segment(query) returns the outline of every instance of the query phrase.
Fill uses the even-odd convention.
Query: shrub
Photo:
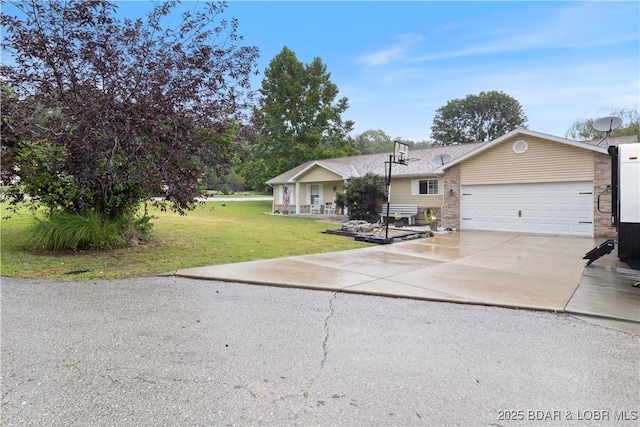
[[[370,222],[375,222],[378,215],[376,210],[380,203],[386,196],[386,192],[384,188],[384,182],[383,178],[372,173],[368,173],[361,177],[353,178],[345,187],[344,197],[336,197],[336,202],[337,206],[342,205],[348,209],[349,215],[349,219],[356,220],[364,220]]]

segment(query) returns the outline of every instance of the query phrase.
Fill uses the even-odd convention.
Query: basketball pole
[[[391,196],[392,165],[395,164],[407,165],[408,151],[408,144],[403,143],[398,138],[394,142],[394,148],[393,152],[389,157],[389,161],[385,163],[385,172],[387,184],[387,201],[385,225],[385,243],[389,240],[388,236],[389,220]],[[388,163],[388,171],[387,173],[386,166]]]

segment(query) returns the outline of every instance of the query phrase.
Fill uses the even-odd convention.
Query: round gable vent
[[[526,152],[528,148],[528,145],[526,141],[522,140],[517,140],[513,145],[513,151],[518,154],[521,154]]]

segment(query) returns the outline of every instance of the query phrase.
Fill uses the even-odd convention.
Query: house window
[[[312,184],[310,185],[309,186],[309,198],[310,204],[314,205],[322,203],[322,199],[321,195],[322,189],[322,185],[320,184]]]
[[[427,180],[419,180],[418,185],[419,183],[419,190],[418,194],[423,195],[435,195],[439,194],[439,184],[437,179],[429,179]]]

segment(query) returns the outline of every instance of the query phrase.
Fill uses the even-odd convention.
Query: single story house
[[[434,209],[439,226],[461,230],[483,230],[602,237],[615,237],[616,233],[611,224],[611,200],[609,186],[611,182],[611,160],[607,150],[609,145],[638,142],[637,136],[610,138],[600,141],[575,141],[522,128],[519,128],[489,142],[446,146],[410,151],[406,165],[394,164],[392,169],[391,204],[418,205],[417,224],[421,223],[425,209]],[[384,177],[389,152],[349,157],[308,161],[268,181],[273,190],[273,211],[282,213],[311,214],[311,206],[332,204],[336,194],[343,192],[345,184],[351,179],[372,172]]]

